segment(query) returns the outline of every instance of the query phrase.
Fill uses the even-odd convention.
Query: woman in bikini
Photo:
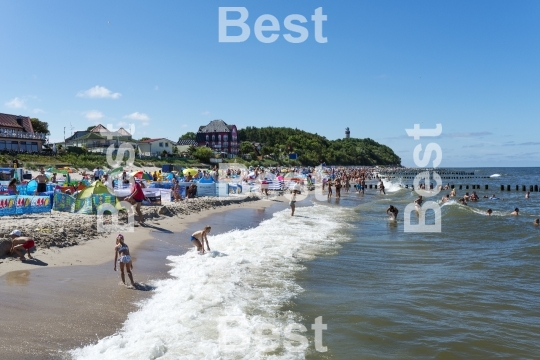
[[[133,267],[132,261],[127,244],[125,244],[123,235],[119,234],[116,239],[115,253],[114,266],[114,271],[116,271],[117,267],[116,265],[118,260],[120,262],[120,266],[121,276],[122,281],[126,286],[125,279],[125,275],[124,270],[126,270],[129,278],[131,282],[131,286],[135,288],[135,283],[134,283],[132,271]]]

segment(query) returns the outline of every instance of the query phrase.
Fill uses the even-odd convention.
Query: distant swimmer
[[[499,200],[499,198],[495,197],[495,194],[494,194],[488,199],[493,200]]]
[[[198,251],[203,254],[204,254],[204,243],[206,240],[207,250],[210,251],[209,244],[207,238],[207,234],[211,231],[211,227],[210,226],[206,226],[203,230],[198,231],[192,234],[190,240],[195,247],[196,245]]]
[[[455,197],[456,196],[456,192],[455,188],[453,188],[450,194],[451,197]]]
[[[493,211],[491,210],[493,209],[489,209],[486,211],[486,215],[491,216]]]
[[[399,211],[397,208],[392,205],[390,205],[386,212],[390,217],[392,220],[396,220],[398,215]]]
[[[516,207],[512,213],[509,215],[518,216],[519,214],[519,208]]]
[[[446,203],[448,200],[449,202],[450,194],[446,194],[448,195],[442,197],[441,201],[442,203]]]
[[[467,205],[467,199],[466,201],[465,197],[461,198],[458,200],[459,203],[463,205]]]
[[[125,276],[124,269],[127,273],[131,283],[131,286],[135,288],[135,284],[133,279],[132,268],[133,270],[133,265],[128,246],[124,241],[124,237],[122,234],[118,234],[116,241],[115,252],[114,267],[114,271],[118,270],[117,269],[117,261],[121,262],[120,263],[121,278],[124,285],[126,285]]]
[[[527,191],[526,195],[525,196],[526,199],[529,199],[530,197],[530,191]]]
[[[417,207],[421,207],[423,202],[423,199],[421,195],[414,201],[414,202],[416,206]]]
[[[533,224],[536,226],[539,226],[540,224],[540,219],[538,218],[536,219],[535,219]]]

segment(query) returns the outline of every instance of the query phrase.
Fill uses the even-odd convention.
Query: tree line
[[[401,160],[390,147],[379,143],[369,138],[363,139],[356,138],[329,140],[326,137],[311,133],[302,130],[283,127],[248,127],[238,130],[240,149],[243,154],[251,153],[278,160],[288,156],[293,153],[297,154],[299,163],[312,166],[324,163],[335,165],[401,165]],[[254,148],[253,143],[260,143],[260,149]]]

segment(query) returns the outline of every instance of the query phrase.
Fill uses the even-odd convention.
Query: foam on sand
[[[302,290],[295,281],[295,274],[303,268],[302,262],[338,248],[338,241],[343,241],[343,237],[335,233],[344,224],[338,220],[351,210],[340,207],[329,212],[326,206],[297,208],[294,218],[288,209],[274,214],[273,218],[265,221],[255,228],[241,231],[237,230],[209,237],[211,252],[201,256],[193,249],[182,256],[169,256],[172,278],[155,282],[155,294],[149,299],[144,301],[138,311],[131,313],[120,331],[91,345],[71,351],[71,355],[76,359],[158,359],[253,359],[268,358],[291,359],[304,358],[304,352],[284,345],[283,336],[276,350],[267,353],[264,349],[268,336],[260,335],[261,325],[270,324],[282,333],[287,325],[300,322],[295,313],[281,311],[283,305]],[[223,336],[233,332],[248,334],[241,339],[246,339],[239,351],[223,346]],[[236,318],[232,325],[226,321],[232,316]],[[303,336],[312,335],[309,329]],[[177,241],[190,241],[186,238]]]

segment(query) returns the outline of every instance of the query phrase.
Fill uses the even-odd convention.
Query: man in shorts
[[[211,227],[207,225],[203,230],[197,231],[191,235],[191,236],[190,240],[193,245],[197,247],[197,251],[203,254],[204,254],[204,243],[206,240],[207,250],[210,251],[209,244],[208,245],[207,234],[211,231]]]
[[[33,239],[28,237],[21,237],[21,230],[14,230],[9,234],[12,239],[12,245],[10,253],[15,253],[20,259],[22,261],[26,260],[25,257],[25,251],[27,252],[29,260],[34,258],[31,255],[30,250],[35,247],[35,243]]]
[[[47,190],[47,188],[46,184],[48,180],[48,179],[45,175],[45,171],[42,167],[40,170],[40,174],[35,177],[35,179],[38,183],[37,185],[36,194],[37,194],[48,191]]]

